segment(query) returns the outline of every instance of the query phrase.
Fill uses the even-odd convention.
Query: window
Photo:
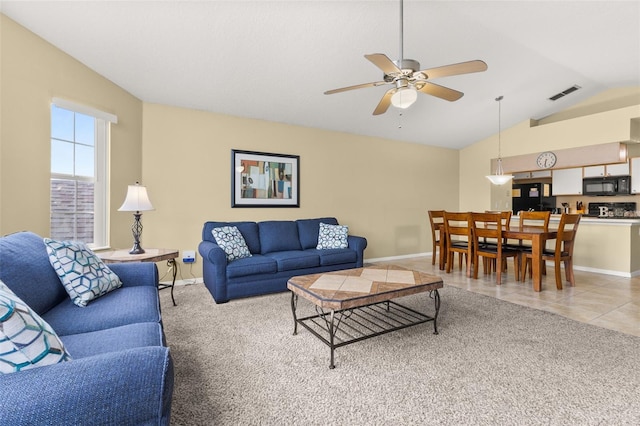
[[[108,151],[110,122],[117,122],[117,117],[63,100],[54,100],[51,109],[51,177],[50,234],[53,239],[82,241],[95,248],[108,246]]]

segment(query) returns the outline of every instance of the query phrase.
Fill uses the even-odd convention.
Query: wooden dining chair
[[[490,260],[487,262],[483,262],[483,266],[485,274],[490,273],[492,261],[495,260],[496,282],[499,286],[502,280],[503,266],[510,257],[514,259],[514,263],[516,278],[519,273],[519,265],[517,259],[519,254],[518,250],[510,248],[505,244],[502,233],[504,228],[502,216],[500,213],[471,213],[471,227],[473,239],[473,264],[476,265],[474,269],[474,278],[478,278],[479,262],[479,257],[483,257],[483,260]],[[485,239],[492,241],[497,241],[497,243],[486,243]]]
[[[526,227],[529,228],[538,228],[548,232],[551,213],[548,211],[520,211],[518,215],[519,217],[519,229],[522,230]],[[521,280],[524,281],[525,279],[527,268],[525,263],[523,262],[524,254],[528,253],[531,254],[532,250],[532,246],[527,243],[523,243],[523,240],[519,240],[517,246],[514,247],[514,244],[510,244],[510,248],[515,248],[520,251],[519,262],[521,266],[522,275]],[[545,275],[546,273],[546,268],[543,261],[543,265],[542,270]],[[532,272],[530,267],[529,270],[529,277],[532,278]]]
[[[575,279],[573,269],[573,255],[574,243],[581,217],[581,214],[565,214],[563,213],[561,217],[557,232],[557,236],[554,249],[544,249],[541,259],[554,262],[556,286],[558,290],[563,288],[561,270],[561,263],[564,264],[566,280],[570,283],[571,286],[575,286]],[[531,252],[523,252],[524,260],[525,258],[524,267],[531,269]],[[525,275],[523,272],[523,279]]]
[[[503,227],[502,229],[508,229],[510,226],[512,214],[512,211],[508,210],[507,211],[493,210],[485,210],[485,213],[495,213],[500,214]],[[495,269],[496,263],[495,258],[491,263],[486,266],[489,267],[493,266]],[[505,261],[503,264],[503,271],[507,271],[507,264]],[[507,244],[507,238],[503,239],[503,244]],[[485,243],[489,243],[493,241],[485,239]],[[518,279],[518,275],[516,278]]]
[[[466,263],[466,276],[471,277],[471,270],[472,252],[473,244],[471,235],[471,213],[467,212],[450,212],[444,211],[444,225],[447,251],[446,266],[446,273],[451,272],[455,253],[459,254],[459,264],[461,268],[463,256]]]
[[[444,232],[444,210],[429,210],[428,212],[431,229],[432,241],[432,265],[435,265],[436,254],[436,250],[438,250],[439,256],[439,262],[440,268],[441,270],[444,264],[445,253],[443,253],[444,239],[443,240]]]

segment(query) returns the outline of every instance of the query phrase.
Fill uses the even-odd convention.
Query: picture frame
[[[246,207],[300,207],[300,178],[299,171],[301,158],[297,155],[292,155],[238,150],[232,149],[231,154],[231,208]]]

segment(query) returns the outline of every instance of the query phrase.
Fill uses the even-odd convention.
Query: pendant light
[[[504,96],[500,96],[495,99],[498,103],[498,153],[497,166],[496,171],[494,175],[487,175],[486,178],[490,180],[492,184],[497,185],[502,185],[510,181],[514,177],[511,175],[505,175],[503,170],[501,154],[501,102]]]

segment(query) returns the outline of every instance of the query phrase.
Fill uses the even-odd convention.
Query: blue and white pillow
[[[62,342],[46,322],[7,287],[4,283],[0,280],[0,374],[6,374],[36,367],[54,364],[70,360],[70,356],[66,351]]]
[[[348,226],[326,224],[321,222],[319,225],[319,232],[317,249],[342,249],[348,247]]]
[[[113,272],[82,242],[66,241],[56,241],[45,237],[44,240],[51,264],[58,275],[64,287],[74,304],[81,307],[86,307],[89,302],[105,294],[122,286],[122,282],[117,275]]]
[[[244,238],[236,226],[225,226],[212,229],[213,236],[219,246],[225,251],[227,260],[229,262],[235,260],[252,256]]]

